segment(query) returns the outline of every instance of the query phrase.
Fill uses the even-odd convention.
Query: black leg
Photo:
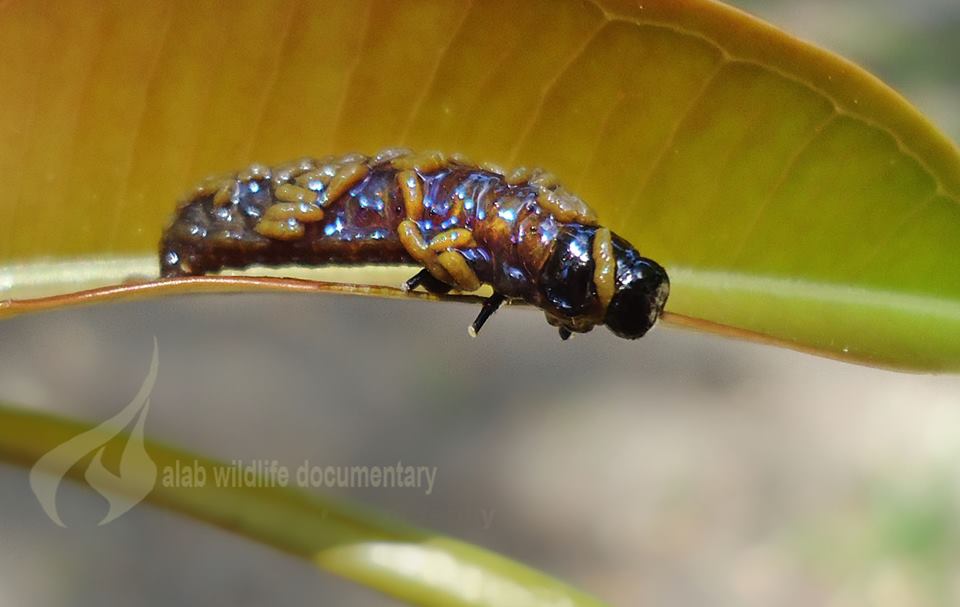
[[[485,300],[478,315],[468,329],[468,333],[473,337],[476,337],[481,329],[489,318],[500,308],[506,299],[503,294],[495,293]]]
[[[408,291],[413,290],[420,286],[424,287],[427,291],[437,294],[447,294],[453,287],[435,278],[427,269],[422,269],[415,275],[406,281],[403,288]]]
[[[568,340],[572,334],[570,330],[565,327],[559,327],[559,332],[560,338],[564,341]]]

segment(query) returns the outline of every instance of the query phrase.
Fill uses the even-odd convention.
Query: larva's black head
[[[623,239],[614,234],[612,240],[616,264],[615,291],[606,311],[604,322],[612,332],[621,337],[629,339],[636,339],[641,337],[654,325],[661,314],[669,294],[669,279],[664,268],[652,260],[642,257],[636,249]]]
[[[613,296],[605,310],[598,294],[596,264],[594,257],[594,241],[598,228],[572,223],[565,225],[559,230],[553,251],[545,263],[539,277],[540,289],[549,322],[561,328],[561,335],[567,336],[571,332],[587,332],[598,324],[605,324],[618,336],[630,339],[642,337],[655,323],[662,312],[669,290],[669,281],[665,270],[655,262],[643,257],[625,240],[614,234],[611,239],[615,263]]]
[[[565,320],[592,314],[596,305],[596,293],[593,281],[595,265],[592,256],[592,243],[596,228],[577,224],[567,224],[559,230],[552,253],[545,263],[540,275],[541,292],[557,318]]]

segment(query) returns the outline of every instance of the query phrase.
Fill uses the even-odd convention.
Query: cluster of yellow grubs
[[[438,152],[415,153],[405,149],[390,149],[372,158],[359,154],[317,159],[307,158],[272,168],[255,163],[240,173],[207,178],[191,194],[193,199],[213,195],[214,207],[238,203],[242,185],[255,180],[270,180],[273,201],[255,227],[256,232],[268,238],[287,241],[303,237],[306,224],[318,222],[324,218],[324,209],[364,179],[372,169],[387,163],[394,169],[406,216],[398,228],[399,239],[409,255],[438,279],[462,291],[474,291],[480,287],[481,281],[457,249],[476,247],[472,232],[464,227],[445,230],[427,243],[417,222],[424,216],[423,176],[455,163],[501,175],[508,185],[528,184],[537,190],[537,204],[561,222],[574,222],[596,226],[597,219],[593,211],[581,200],[561,187],[553,175],[538,169],[522,167],[509,172],[491,163],[475,164],[459,154],[446,156]],[[613,296],[616,264],[609,229],[599,228],[594,241],[595,279],[598,295],[605,308]],[[454,208],[452,214],[460,213],[460,209]]]

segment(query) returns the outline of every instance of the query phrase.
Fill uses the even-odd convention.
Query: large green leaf
[[[0,197],[0,297],[13,298],[120,282],[129,275],[154,274],[154,244],[178,194],[207,173],[297,157],[404,145],[453,151],[506,165],[531,164],[548,167],[596,208],[602,219],[668,268],[674,281],[669,310],[689,325],[762,339],[841,358],[914,369],[960,369],[960,257],[951,250],[960,239],[960,153],[901,97],[861,70],[729,7],[705,0],[530,0],[266,1],[227,7],[213,2],[66,2],[19,2],[0,5],[0,170],[6,179]],[[347,279],[366,283],[364,271],[353,271]]]
[[[502,607],[508,604],[529,607],[602,607],[603,603],[561,582],[504,557],[436,533],[415,528],[353,504],[280,485],[276,476],[263,475],[248,486],[220,486],[213,480],[216,469],[227,469],[229,465],[153,443],[146,445],[150,462],[174,482],[158,481],[145,498],[148,502],[238,533],[308,561],[325,570],[361,583],[410,604],[441,607]],[[92,428],[77,422],[0,405],[0,459],[27,467],[35,465],[47,473],[42,457],[83,433],[98,446],[98,457],[115,458],[127,448],[129,438],[103,426]],[[204,475],[207,483],[183,482],[182,470]],[[73,466],[68,473],[75,478],[90,478],[88,466]],[[122,494],[132,487],[129,478],[110,487],[111,494]],[[133,469],[131,475],[143,474],[143,469]],[[130,497],[143,500],[143,492]]]

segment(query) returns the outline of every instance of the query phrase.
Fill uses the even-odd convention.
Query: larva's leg
[[[427,244],[416,221],[423,216],[423,184],[418,174],[411,168],[406,168],[397,173],[396,179],[403,199],[407,219],[402,222],[398,228],[398,232],[401,242],[409,255],[425,268],[405,283],[404,288],[410,290],[422,285],[430,292],[445,293],[452,289],[451,278],[439,262],[436,250]]]
[[[439,234],[432,239],[429,245],[430,250],[437,253],[437,260],[451,278],[458,289],[464,291],[473,291],[478,289],[481,283],[474,270],[459,252],[460,249],[475,247],[476,245],[471,231],[464,228],[454,228]]]
[[[436,252],[430,249],[419,227],[415,221],[407,219],[399,223],[398,230],[399,240],[408,254],[438,280],[451,285],[455,282],[440,263]]]
[[[568,340],[572,335],[572,330],[564,324],[564,320],[548,312],[546,312],[545,317],[549,325],[557,327],[561,339],[564,341]]]
[[[426,268],[436,281],[450,284],[463,291],[475,291],[481,284],[475,272],[456,249],[476,246],[471,231],[463,228],[450,229],[434,237],[428,245],[425,240],[417,222],[423,215],[423,184],[419,174],[428,170],[434,170],[442,164],[443,157],[434,153],[425,155],[400,157],[393,161],[394,167],[400,169],[395,177],[403,200],[406,217],[398,229],[401,242],[409,255]],[[421,277],[417,284],[424,283]]]
[[[403,289],[408,291],[413,290],[420,286],[424,287],[429,292],[439,294],[447,294],[453,287],[451,285],[441,281],[436,278],[425,268],[405,282]]]
[[[506,299],[503,294],[495,293],[487,298],[482,305],[480,313],[468,328],[468,334],[472,337],[476,337],[481,329],[489,318],[502,306]]]
[[[439,281],[452,285],[461,291],[475,291],[482,284],[474,271],[456,248],[464,246],[475,246],[471,231],[463,229],[453,229],[439,235],[428,245],[419,227],[415,221],[407,219],[399,223],[398,232],[401,243],[409,255],[428,270],[431,275]]]

